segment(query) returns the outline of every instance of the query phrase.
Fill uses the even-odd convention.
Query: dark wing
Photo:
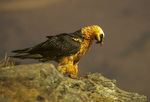
[[[74,36],[73,36],[69,34],[61,34],[56,36],[51,36],[47,37],[50,38],[46,41],[29,49],[28,52],[28,53],[33,54],[39,54],[43,56],[43,58],[47,58],[51,60],[57,60],[61,58],[75,54],[80,50],[81,46],[81,42],[74,40]],[[80,38],[75,38],[78,39],[83,40]]]
[[[64,33],[54,36],[47,36],[48,40],[35,46],[29,48],[18,50],[11,51],[19,54],[16,55],[11,57],[17,58],[21,58],[22,59],[27,58],[36,59],[40,59],[42,61],[52,60],[57,61],[64,57],[69,56],[75,54],[80,50],[82,41],[85,39],[82,37],[81,30],[79,30],[73,33],[69,33],[71,34]]]

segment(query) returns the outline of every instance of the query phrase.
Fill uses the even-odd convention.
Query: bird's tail
[[[31,48],[25,48],[27,49],[15,50],[11,51],[18,54],[15,54],[17,55],[11,56],[10,57],[24,59],[28,59],[26,58],[31,59],[41,59],[43,57],[39,54],[29,54],[29,52]]]
[[[17,54],[19,55],[10,56],[10,57],[23,59],[41,59],[43,57],[39,54],[22,54],[24,55]]]
[[[13,50],[12,52],[20,54],[23,53],[28,53],[28,52],[30,48],[26,48],[26,49],[17,50]]]
[[[17,58],[24,59],[28,58],[28,54],[26,55],[17,55],[11,56],[9,57]]]

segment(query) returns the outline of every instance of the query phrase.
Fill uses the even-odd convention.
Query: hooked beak
[[[100,37],[100,41],[96,40],[98,41],[96,43],[101,45],[102,46],[104,44],[103,39],[103,34],[101,34]]]

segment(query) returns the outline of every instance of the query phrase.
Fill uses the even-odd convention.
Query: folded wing
[[[44,42],[30,48],[28,48],[20,50],[15,50],[11,52],[14,52],[19,54],[15,56],[12,57],[18,58],[22,58],[22,59],[26,58],[37,59],[41,59],[39,60],[44,61],[51,60],[58,61],[64,57],[72,55],[76,53],[80,50],[81,46],[81,40],[82,42],[83,38],[81,38],[72,34],[62,33],[64,34],[60,34],[55,36],[47,36],[48,40]],[[74,40],[74,38],[77,39],[79,39],[79,40]],[[80,40],[80,42],[78,41]]]

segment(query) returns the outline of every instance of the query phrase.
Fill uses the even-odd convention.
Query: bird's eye
[[[100,34],[100,37],[103,38],[103,34]]]

